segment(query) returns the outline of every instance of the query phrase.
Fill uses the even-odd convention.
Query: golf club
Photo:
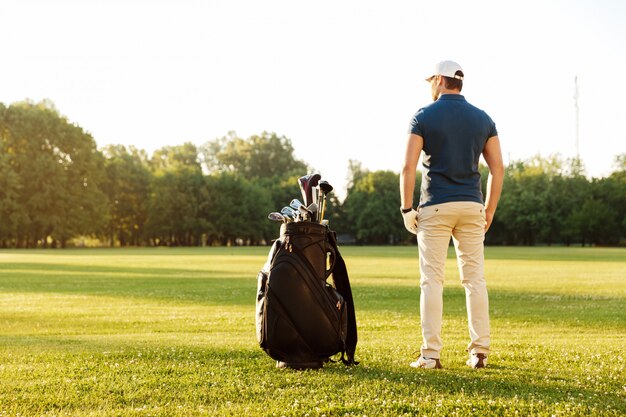
[[[296,212],[296,216],[294,216],[294,220],[299,221],[299,213],[300,215],[299,208],[304,205],[300,202],[300,200],[294,198],[290,203],[290,207]]]
[[[319,222],[322,223],[324,219],[324,215],[325,211],[327,195],[329,193],[333,190],[333,186],[328,183],[327,181],[323,180],[319,182],[319,187],[322,194],[322,204],[319,218]]]
[[[305,203],[305,205],[307,200],[306,190],[307,182],[308,184],[309,175],[307,175],[300,177],[298,180],[298,184],[299,184],[302,196]]]
[[[290,203],[290,207],[294,209],[294,210],[298,210],[301,205],[302,207],[302,203],[297,199],[293,199]]]
[[[311,198],[311,200],[309,204],[319,204],[318,202],[316,190],[317,190],[317,186],[321,178],[321,175],[316,173],[312,175],[309,181],[309,191]]]
[[[295,219],[297,215],[296,211],[293,208],[286,206],[282,208],[280,213],[288,219],[288,221],[295,220]]]
[[[322,175],[315,173],[317,174],[309,174],[298,179],[298,182],[300,186],[302,195],[304,200],[304,204],[307,206],[311,204],[313,199],[312,192],[312,188],[317,185]]]
[[[323,218],[325,210],[327,195],[334,188],[326,181],[321,179],[321,175],[316,173],[300,177],[298,181],[305,202],[304,204],[297,198],[292,199],[288,206],[284,206],[279,212],[273,212],[268,215],[269,220],[284,223],[283,227],[290,222],[294,222],[309,221],[327,225],[328,221]]]
[[[317,222],[316,221],[318,213],[318,205],[315,203],[311,203],[307,208],[307,209],[311,215],[311,221]]]
[[[299,216],[302,221],[310,221],[311,219],[311,212],[303,205],[299,207]]]
[[[285,217],[281,214],[277,212],[271,212],[270,214],[269,212],[268,218],[269,220],[279,222],[286,222],[286,221]]]

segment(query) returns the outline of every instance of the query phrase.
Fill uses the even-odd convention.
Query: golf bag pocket
[[[257,288],[256,311],[256,322],[257,340],[260,344],[264,338],[263,318],[265,307],[265,301],[264,303],[267,280],[268,277],[266,272],[260,271],[257,278]]]
[[[266,261],[257,277],[257,288],[256,311],[256,320],[257,339],[260,344],[264,337],[263,328],[263,320],[265,308],[265,296],[269,272],[274,258],[278,252],[282,244],[282,240],[278,239],[273,242],[272,247],[271,247]]]

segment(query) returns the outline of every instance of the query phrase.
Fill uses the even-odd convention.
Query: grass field
[[[487,248],[486,274],[490,293],[493,350],[489,368],[477,371],[465,368],[467,333],[464,295],[451,251],[448,261],[445,296],[443,371],[417,370],[407,367],[419,350],[419,280],[415,247],[342,247],[350,275],[359,325],[358,366],[347,368],[335,362],[317,371],[280,370],[256,344],[254,317],[257,272],[264,263],[268,248],[229,248],[0,251],[0,416],[490,416],[626,416],[626,249],[590,248]]]

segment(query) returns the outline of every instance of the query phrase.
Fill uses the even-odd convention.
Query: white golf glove
[[[404,221],[405,228],[410,232],[414,234],[417,234],[417,212],[414,208],[410,211],[402,214]]]

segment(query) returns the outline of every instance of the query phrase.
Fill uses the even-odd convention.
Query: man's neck
[[[440,95],[451,94],[460,94],[460,91],[455,89],[455,90],[446,89],[445,87],[442,87],[440,91]]]

